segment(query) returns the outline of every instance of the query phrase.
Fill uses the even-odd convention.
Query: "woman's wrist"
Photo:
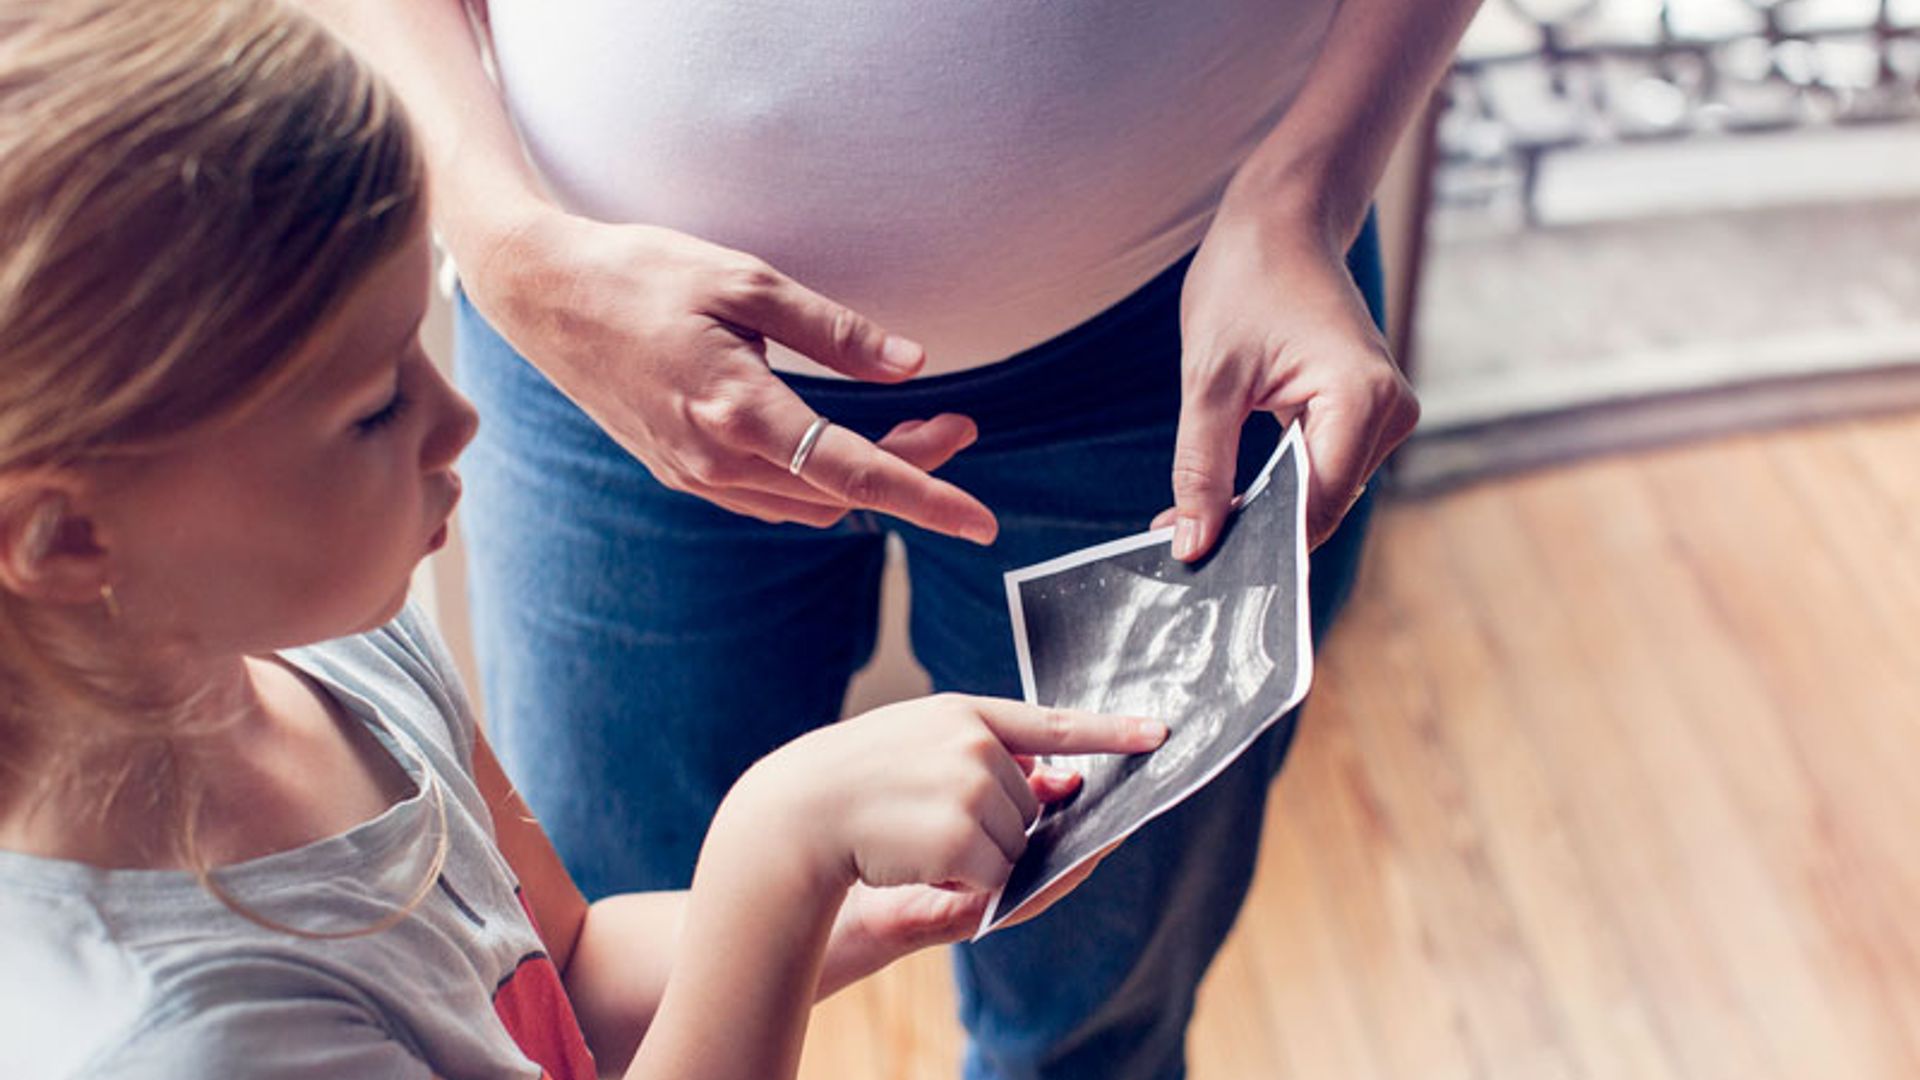
[[[434,187],[434,225],[440,241],[472,292],[475,285],[488,284],[522,264],[530,245],[527,240],[544,226],[570,216],[540,192],[516,183],[492,184],[482,182],[463,189],[449,184]]]
[[[1329,251],[1342,254],[1360,230],[1370,201],[1370,193],[1353,191],[1337,177],[1336,172],[1325,160],[1298,156],[1276,161],[1250,160],[1235,176],[1224,195],[1215,217],[1216,228],[1255,230],[1268,241],[1295,242],[1307,236]]]

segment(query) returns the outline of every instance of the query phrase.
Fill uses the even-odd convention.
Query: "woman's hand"
[[[1284,421],[1301,417],[1310,466],[1307,512],[1310,542],[1316,546],[1334,531],[1374,470],[1414,430],[1419,407],[1347,270],[1340,244],[1324,230],[1282,215],[1258,215],[1236,209],[1230,200],[1209,230],[1187,276],[1182,299],[1183,397],[1172,477],[1176,506],[1154,523],[1175,525],[1175,557],[1195,560],[1212,548],[1233,498],[1239,437],[1246,419],[1255,409],[1275,413]]]
[[[922,349],[798,284],[757,259],[671,230],[602,223],[550,210],[530,215],[501,230],[461,272],[470,298],[501,334],[664,484],[761,520],[829,526],[856,507],[885,512],[937,532],[989,543],[998,529],[992,513],[965,492],[928,474],[975,438],[972,421],[952,413],[899,425],[876,445],[842,427],[826,428],[797,477],[787,467],[816,415],[766,366],[765,341],[776,340],[854,379],[888,382],[909,378],[925,363]]]

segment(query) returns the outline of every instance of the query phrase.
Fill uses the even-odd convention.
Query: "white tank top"
[[[991,363],[1064,332],[1123,298],[1198,244],[1227,179],[1295,97],[1339,0],[565,0],[490,0],[494,52],[507,105],[534,162],[564,205],[599,219],[664,225],[759,256],[794,278],[928,347],[930,374]],[[789,354],[775,355],[776,366],[818,373],[824,370]]]

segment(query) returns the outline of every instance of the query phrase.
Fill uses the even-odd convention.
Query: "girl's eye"
[[[401,390],[397,389],[391,399],[377,411],[355,422],[355,430],[362,435],[371,435],[393,423],[403,414],[409,404],[409,399]]]

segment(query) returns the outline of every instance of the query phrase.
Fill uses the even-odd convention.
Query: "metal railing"
[[[1537,186],[1544,157],[1572,147],[1664,139],[1734,136],[1799,128],[1897,123],[1920,119],[1920,0],[1486,0],[1444,88],[1436,141],[1435,199],[1444,206],[1468,207],[1512,199],[1526,221],[1537,221]]]

